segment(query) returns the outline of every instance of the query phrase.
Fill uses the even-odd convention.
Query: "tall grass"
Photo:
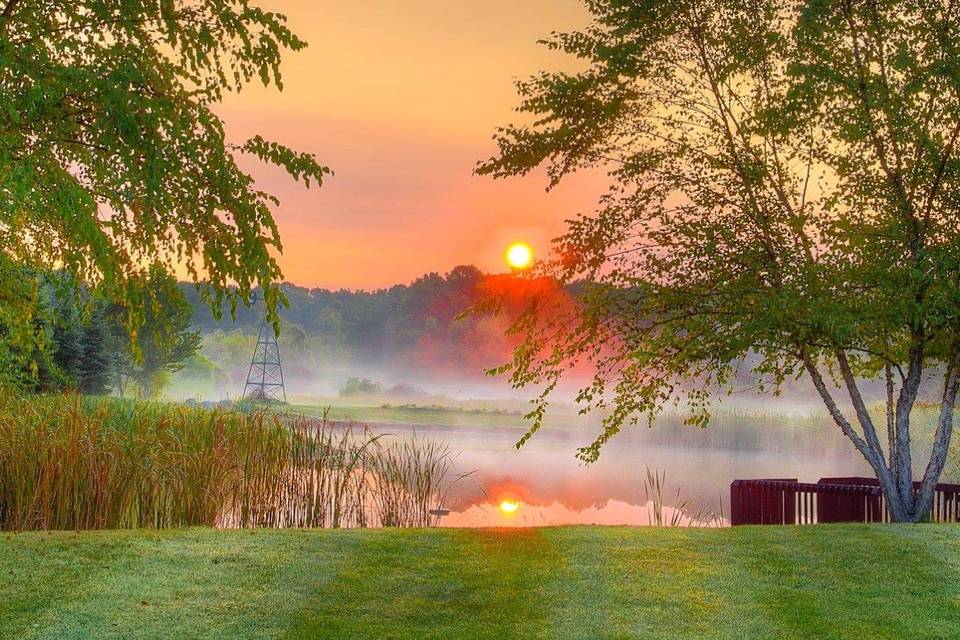
[[[61,396],[19,397],[0,392],[0,530],[75,529],[201,526],[242,527],[310,527],[423,526],[430,524],[429,510],[437,505],[451,480],[452,466],[449,451],[437,442],[410,440],[387,441],[361,428],[334,428],[323,420],[205,410],[152,403]]]
[[[375,445],[375,454],[371,456],[371,469],[376,488],[371,494],[374,501],[374,512],[382,526],[403,526],[406,522],[419,527],[431,526],[436,523],[430,511],[446,502],[446,491],[453,483],[447,481],[451,478],[455,481],[462,479],[463,475],[453,476],[452,456],[447,445],[435,441],[423,440],[414,437],[385,444],[378,441]],[[444,487],[444,493],[438,494],[437,487]]]
[[[701,509],[692,511],[692,501],[681,496],[681,488],[677,489],[673,504],[668,506],[665,499],[666,485],[666,471],[661,471],[647,467],[644,480],[644,491],[647,502],[648,518],[648,525],[656,527],[672,527],[689,526],[720,527],[724,525],[722,497],[720,501],[720,508],[718,512]]]

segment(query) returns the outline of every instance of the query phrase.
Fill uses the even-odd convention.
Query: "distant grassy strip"
[[[448,408],[399,406],[332,405],[326,406],[292,404],[285,407],[289,411],[309,416],[320,417],[328,410],[328,419],[342,421],[399,423],[404,424],[423,424],[453,426],[492,427],[523,427],[528,426],[521,415],[505,412],[501,413],[465,410],[452,407]],[[583,419],[578,420],[576,416],[561,416],[551,421],[551,427],[571,428],[583,423]]]
[[[625,431],[640,434],[648,444],[680,447],[823,454],[858,456],[849,442],[825,413],[783,413],[724,408],[720,407],[712,415],[710,426],[703,428],[683,424],[683,416],[668,413],[660,417],[652,429],[642,426],[628,427]],[[481,411],[452,407],[394,405],[380,406],[334,404],[323,406],[291,403],[283,408],[288,411],[307,416],[321,417],[326,411],[330,420],[363,423],[385,423],[480,428],[529,428],[530,423],[516,412]],[[922,406],[915,410],[913,420],[915,446],[925,450],[931,445],[938,407]],[[562,429],[587,428],[598,420],[567,413],[547,415],[544,429]],[[955,462],[948,465],[947,478],[956,478],[960,466]],[[877,407],[876,424],[882,424],[884,417]],[[925,461],[919,461],[918,473],[922,473]],[[955,444],[954,449],[960,451],[960,444]],[[953,456],[960,463],[960,454]]]
[[[0,537],[0,571],[6,587],[0,591],[0,637],[19,638],[627,638],[953,638],[960,610],[960,528],[947,526],[859,526],[763,527],[720,530],[585,528],[514,530],[219,531],[198,529],[156,532],[10,533]]]

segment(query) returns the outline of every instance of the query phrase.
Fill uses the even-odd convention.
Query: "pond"
[[[440,526],[461,527],[503,527],[578,524],[624,525],[651,525],[660,521],[676,517],[681,524],[721,526],[729,519],[729,485],[734,479],[761,478],[796,478],[802,481],[815,481],[825,476],[871,475],[868,465],[851,449],[847,452],[842,441],[834,441],[820,453],[793,454],[779,451],[743,450],[713,447],[669,446],[648,443],[642,432],[624,432],[611,441],[595,464],[586,465],[575,458],[576,448],[590,442],[591,432],[580,429],[542,429],[518,451],[513,447],[524,431],[518,428],[385,424],[368,425],[377,433],[440,439],[449,445],[457,472],[471,474],[453,484],[443,505],[450,513],[440,518]],[[660,491],[654,489],[655,478],[660,480]]]

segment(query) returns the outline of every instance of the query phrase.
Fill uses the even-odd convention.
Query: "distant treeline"
[[[404,382],[429,389],[438,382],[499,384],[506,391],[506,381],[484,377],[484,370],[509,361],[517,339],[506,335],[507,328],[535,294],[576,299],[588,285],[579,283],[560,289],[551,281],[522,278],[506,274],[489,275],[472,266],[458,266],[446,274],[429,273],[411,282],[372,291],[333,290],[298,286],[286,282],[280,286],[289,304],[278,311],[281,319],[280,350],[296,392],[312,392],[309,382],[321,382],[328,393],[335,393],[352,377],[366,377],[389,386]],[[192,324],[203,334],[202,359],[192,359],[179,377],[183,384],[177,393],[226,389],[235,394],[242,390],[257,332],[263,316],[262,304],[238,308],[234,320],[226,303],[220,310],[222,319],[216,320],[194,285],[181,282],[180,289],[193,308]],[[465,314],[480,302],[498,300],[500,314]],[[784,385],[794,399],[808,395],[806,387],[790,380]],[[753,384],[749,371],[751,363],[744,363],[738,374],[744,387]]]
[[[340,343],[374,353],[384,348],[414,343],[425,334],[461,330],[462,324],[454,324],[456,317],[478,300],[481,285],[487,277],[475,266],[459,266],[444,276],[437,273],[426,274],[410,284],[401,284],[373,291],[332,290],[302,287],[287,282],[280,287],[290,304],[279,311],[284,331],[303,331],[311,335],[324,335]],[[193,324],[206,333],[219,329],[239,329],[249,332],[256,332],[264,312],[261,306],[237,308],[235,320],[230,317],[229,307],[225,304],[221,310],[222,318],[217,321],[192,284],[182,283],[181,288],[194,307]]]
[[[182,295],[175,280],[160,269],[152,269],[139,285],[145,293],[146,308],[135,326],[131,322],[128,307],[111,300],[99,289],[87,287],[61,272],[37,272],[8,263],[0,281],[0,302],[5,302],[0,318],[0,386],[10,386],[31,391],[76,391],[91,395],[117,394],[150,397],[160,393],[172,374],[181,370],[195,355],[200,343],[199,332],[191,327],[192,308]],[[16,286],[17,300],[7,295]]]
[[[335,393],[352,377],[368,378],[388,386],[403,382],[431,390],[436,383],[452,382],[498,384],[506,392],[507,382],[484,377],[484,370],[508,362],[517,339],[505,335],[507,328],[535,294],[560,296],[568,300],[579,296],[587,284],[579,283],[560,289],[550,281],[521,278],[507,274],[489,275],[472,266],[458,266],[445,275],[429,273],[408,284],[401,284],[373,291],[334,290],[302,287],[287,283],[281,286],[289,304],[279,311],[281,322],[280,345],[285,367],[296,393],[314,391],[307,383],[320,381],[327,393]],[[192,324],[203,332],[202,360],[193,359],[180,377],[182,393],[218,388],[241,392],[263,312],[262,305],[238,308],[234,321],[226,304],[221,309],[221,319],[217,321],[193,284],[181,283],[180,288],[193,307]],[[478,303],[495,299],[500,303],[500,314],[462,314]],[[750,384],[749,365],[741,370],[745,385]],[[792,380],[785,384],[788,391],[795,386]],[[803,396],[806,390],[801,388],[794,398]]]
[[[412,377],[421,372],[445,372],[483,378],[483,368],[500,364],[509,357],[513,344],[504,335],[510,319],[528,298],[530,287],[539,285],[507,275],[487,276],[474,266],[458,266],[445,275],[430,273],[412,282],[374,291],[329,290],[285,284],[281,286],[289,304],[279,312],[281,320],[281,347],[294,367],[301,363],[305,370],[324,366],[323,359],[408,369]],[[244,365],[240,357],[234,362],[224,354],[233,340],[229,334],[238,332],[250,336],[257,332],[263,313],[261,306],[239,308],[233,320],[227,305],[221,309],[222,318],[217,322],[194,286],[183,283],[181,289],[194,308],[193,322],[204,334],[205,354],[212,362],[228,371]],[[496,317],[488,315],[459,317],[491,291],[504,301],[504,313]],[[314,356],[308,364],[306,352],[324,354],[318,364]]]

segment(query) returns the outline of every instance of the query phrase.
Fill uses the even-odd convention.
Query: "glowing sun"
[[[531,246],[525,242],[517,242],[510,245],[506,250],[505,257],[507,264],[514,269],[520,270],[528,268],[533,263],[533,251]]]
[[[499,509],[505,514],[512,514],[516,512],[520,506],[519,502],[511,500],[503,500],[499,505]]]

